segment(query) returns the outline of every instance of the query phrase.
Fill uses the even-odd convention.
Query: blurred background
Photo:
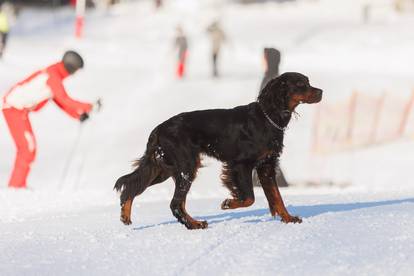
[[[10,88],[36,71],[60,61],[65,50],[76,50],[85,60],[84,69],[66,79],[64,85],[70,97],[93,104],[100,98],[103,107],[90,113],[90,118],[82,124],[64,112],[52,101],[40,111],[29,114],[37,144],[37,155],[27,182],[27,189],[8,189],[8,184],[16,153],[15,146],[4,118],[0,117],[0,275],[332,275],[413,275],[414,227],[414,186],[411,175],[414,158],[414,0],[156,0],[49,0],[0,1],[0,90],[1,102]],[[119,222],[119,197],[112,189],[118,177],[131,171],[132,162],[143,154],[151,130],[171,116],[186,111],[217,108],[230,108],[255,101],[262,86],[270,79],[289,70],[308,75],[311,85],[324,89],[322,102],[314,105],[300,105],[286,132],[279,176],[287,181],[281,192],[288,211],[303,218],[303,223],[286,225],[270,216],[266,199],[260,186],[255,188],[256,201],[252,207],[228,211],[220,210],[220,203],[230,194],[220,183],[221,163],[206,157],[188,196],[187,210],[197,218],[209,221],[208,230],[188,231],[172,217],[169,206],[174,186],[171,180],[148,189],[134,201],[132,223],[128,228]]]
[[[414,46],[414,0],[295,0],[288,1],[220,0],[167,0],[161,1],[103,0],[70,1],[56,0],[1,1],[9,22],[7,41],[0,63],[0,92],[3,96],[9,88],[35,71],[58,61],[66,50],[75,49],[85,58],[85,69],[67,79],[65,85],[70,95],[76,99],[93,102],[100,97],[104,103],[101,112],[91,114],[91,119],[81,126],[53,104],[30,116],[38,146],[38,154],[28,181],[29,188],[36,190],[68,190],[91,189],[111,192],[114,181],[118,176],[129,171],[131,162],[143,153],[149,133],[155,126],[174,114],[197,109],[229,108],[255,101],[263,79],[273,65],[273,75],[293,70],[309,76],[310,83],[325,90],[322,104],[298,106],[298,115],[290,124],[280,165],[290,187],[388,187],[412,187],[412,182],[407,175],[414,161],[414,82],[413,78]],[[5,190],[14,161],[15,148],[3,117],[0,117],[0,188]],[[198,182],[192,189],[193,196],[210,196],[218,191],[220,164],[213,159],[205,158]],[[169,198],[173,185],[159,185],[149,197]],[[263,48],[273,48],[280,52],[279,60],[272,62],[266,59]]]

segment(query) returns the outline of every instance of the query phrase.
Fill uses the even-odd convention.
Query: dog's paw
[[[231,209],[231,205],[230,205],[232,201],[232,199],[226,199],[222,202],[221,207],[221,209],[224,210]]]
[[[302,219],[297,216],[288,216],[286,217],[282,217],[281,221],[285,223],[302,223]]]
[[[132,222],[130,218],[131,217],[129,217],[122,215],[120,216],[120,220],[123,224],[128,225],[132,224]]]
[[[184,225],[188,228],[187,229],[193,230],[198,229],[204,229],[208,228],[208,224],[207,221],[195,221],[191,223],[187,223]]]

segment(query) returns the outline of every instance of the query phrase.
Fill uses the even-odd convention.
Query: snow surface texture
[[[278,4],[268,3],[243,6],[230,1],[204,1],[179,0],[167,2],[163,10],[155,12],[152,1],[127,2],[109,11],[97,11],[87,15],[85,40],[77,41],[72,38],[73,16],[69,9],[58,10],[53,13],[36,10],[24,11],[10,38],[9,49],[0,64],[0,92],[33,71],[59,59],[65,49],[78,49],[86,58],[85,70],[65,82],[70,94],[80,99],[91,101],[103,97],[104,109],[81,127],[52,104],[31,118],[38,142],[38,157],[33,167],[28,191],[10,191],[5,188],[14,158],[14,147],[4,122],[0,119],[0,249],[0,275],[334,275],[414,275],[414,187],[410,173],[414,158],[414,142],[407,140],[367,150],[330,156],[312,156],[310,151],[314,106],[300,106],[298,120],[293,120],[287,133],[282,164],[289,180],[295,183],[330,181],[351,186],[344,188],[295,188],[281,189],[290,213],[304,217],[301,225],[286,225],[270,217],[262,190],[256,189],[257,201],[252,207],[235,211],[221,211],[218,206],[229,194],[219,183],[220,163],[206,157],[187,200],[189,213],[210,223],[206,231],[189,231],[175,221],[168,208],[173,191],[172,181],[151,188],[136,200],[133,211],[133,223],[129,228],[119,223],[119,202],[112,188],[117,177],[129,171],[129,162],[143,153],[148,135],[154,126],[175,114],[196,109],[230,107],[254,101],[262,75],[261,53],[264,46],[275,46],[283,51],[282,71],[299,71],[308,75],[313,85],[325,89],[324,101],[336,101],[348,97],[353,89],[375,94],[387,90],[408,95],[414,86],[412,79],[414,51],[413,15],[396,15],[390,8],[390,1],[355,1],[325,0]],[[214,18],[219,18],[230,39],[222,52],[221,68],[222,78],[213,81],[210,77],[209,46],[205,28]],[[182,24],[189,37],[190,51],[187,77],[181,81],[174,78],[175,53],[172,48],[175,25]],[[373,2],[372,16],[369,24],[362,24],[361,5]],[[80,131],[80,140],[66,176],[62,173]]]

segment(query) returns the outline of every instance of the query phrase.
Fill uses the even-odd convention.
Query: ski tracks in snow
[[[278,222],[267,215],[262,216],[247,216],[236,219],[232,219],[229,215],[229,219],[221,221],[211,221],[210,225],[206,232],[213,232],[212,235],[213,240],[210,241],[201,252],[191,259],[172,274],[177,276],[186,275],[194,275],[199,267],[208,269],[209,263],[213,264],[219,259],[225,260],[232,255],[239,253],[234,251],[236,248],[231,248],[233,243],[237,244],[239,240],[244,240],[248,239],[254,243],[252,239],[252,232],[255,232],[254,237],[260,237],[264,236],[264,228],[257,227],[257,223],[273,220],[276,224]]]

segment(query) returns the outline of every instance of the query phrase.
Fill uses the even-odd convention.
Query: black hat
[[[66,70],[71,74],[84,67],[84,62],[82,58],[77,52],[73,51],[66,51],[62,59],[62,61]]]

